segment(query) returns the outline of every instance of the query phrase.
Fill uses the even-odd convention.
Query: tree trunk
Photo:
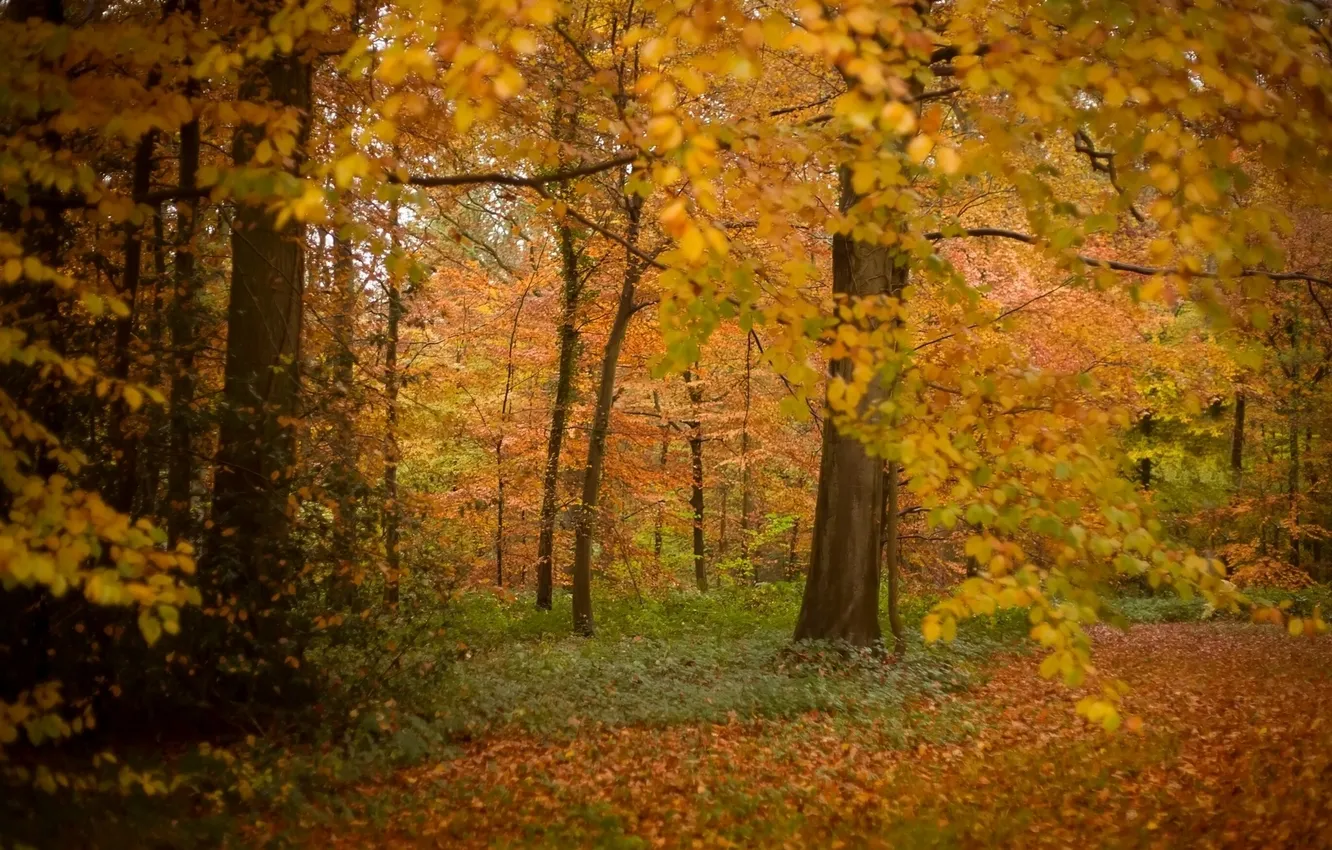
[[[510,410],[510,403],[516,366],[514,359],[517,333],[523,308],[530,289],[530,284],[524,290],[516,307],[508,343],[506,365],[506,375],[495,447],[496,473],[496,512],[497,516],[496,533],[494,542],[496,563],[496,586],[502,588],[504,584],[504,528],[505,488],[503,447],[505,430]]]
[[[654,560],[660,564],[663,547],[663,531],[665,515],[665,500],[663,499],[658,502],[654,527]],[[661,428],[662,436],[659,457],[659,467],[663,481],[665,479],[665,472],[668,461],[670,425],[669,421],[663,415]],[[655,389],[653,393],[654,407],[657,413],[661,415],[660,399]]]
[[[560,226],[560,234],[563,286],[563,301],[559,332],[558,373],[546,454],[537,559],[537,605],[539,609],[550,610],[553,603],[553,553],[558,500],[560,457],[577,358],[578,334],[576,323],[582,280],[579,274],[573,234],[568,226]]]
[[[228,311],[224,390],[214,485],[213,514],[216,530],[213,558],[227,578],[226,590],[266,600],[275,587],[283,587],[289,554],[287,500],[295,443],[289,421],[299,415],[299,373],[304,263],[301,223],[292,221],[279,228],[272,212],[258,206],[239,205],[232,224],[232,278]],[[260,74],[249,77],[241,86],[240,97],[247,100],[267,99],[308,112],[310,101],[310,69],[294,56],[278,56],[264,63]],[[265,133],[264,126],[244,125],[235,133],[234,161],[245,166]]]
[[[497,484],[496,495],[496,528],[494,541],[496,586],[500,588],[504,587],[504,529],[505,485],[503,465],[503,440],[502,436],[496,440],[495,451]]]
[[[401,513],[398,479],[400,452],[398,440],[398,398],[401,380],[398,363],[400,326],[403,310],[399,279],[391,267],[385,282],[388,303],[384,379],[386,404],[383,527],[386,571],[385,602],[394,606],[399,600],[401,562],[399,549]],[[396,200],[392,204],[390,225],[393,229],[392,245],[396,252],[399,221],[399,206]]]
[[[903,655],[906,649],[905,636],[899,608],[900,556],[899,528],[900,522],[898,499],[898,478],[899,467],[896,461],[889,461],[884,472],[885,503],[884,518],[885,562],[888,585],[888,609],[890,629],[894,642],[894,652],[898,655]]]
[[[879,642],[881,635],[878,613],[879,585],[879,554],[884,480],[882,461],[869,455],[864,445],[853,436],[841,434],[832,415],[824,418],[822,452],[809,570],[794,639],[842,640],[861,647]],[[840,233],[833,238],[833,295],[854,298],[899,293],[906,282],[906,265],[894,265],[894,254],[889,248],[856,241]],[[829,363],[829,377],[851,378],[852,363],[845,359]],[[842,169],[842,209],[846,211],[854,202],[848,169]],[[873,392],[867,393],[866,404],[875,402]]]
[[[1243,391],[1237,391],[1235,396],[1234,413],[1234,421],[1230,457],[1230,464],[1236,487],[1242,483],[1243,463],[1244,433],[1246,409],[1246,397]]]
[[[684,376],[693,410],[693,419],[690,423],[691,429],[689,440],[691,459],[691,481],[692,539],[696,586],[700,592],[706,592],[708,588],[705,558],[703,437],[700,406],[702,399],[702,390],[690,371],[685,371]]]
[[[1148,455],[1139,459],[1139,482],[1144,489],[1150,489],[1152,481],[1152,460]],[[1140,432],[1144,438],[1150,438],[1154,430],[1154,422],[1152,414],[1149,412],[1144,414],[1139,423]]]
[[[150,315],[147,325],[148,347],[153,355],[146,380],[149,386],[158,387],[162,384],[164,357],[164,290],[167,284],[166,236],[164,220],[159,206],[154,213],[153,260],[154,271]],[[160,494],[163,466],[167,456],[166,412],[161,405],[153,405],[147,412],[148,426],[144,442],[146,450],[144,462],[140,464],[140,478],[137,513],[143,516],[160,517]]]
[[[142,226],[130,221],[126,226],[123,281],[120,294],[130,311],[117,322],[113,375],[122,382],[130,378],[134,329],[138,319],[137,300],[142,273]],[[116,484],[112,491],[112,506],[123,513],[131,513],[138,482],[138,453],[139,441],[132,432],[131,419],[134,413],[126,402],[116,403],[113,429],[117,459]],[[135,154],[132,181],[133,192],[137,195],[146,194],[150,185],[153,167],[153,156],[156,131],[149,131],[140,139]]]
[[[193,532],[192,486],[194,475],[193,403],[195,392],[195,355],[197,344],[198,303],[193,244],[196,222],[196,206],[187,196],[176,203],[175,252],[173,274],[174,297],[168,321],[175,359],[170,386],[169,456],[167,473],[168,537],[172,544],[191,537]],[[179,142],[179,185],[188,191],[195,186],[200,154],[200,128],[197,118],[181,126]],[[198,84],[190,83],[187,93]]]
[[[719,488],[720,513],[719,520],[719,533],[717,551],[719,561],[725,561],[727,550],[728,515],[729,499],[729,486],[724,480]]]
[[[786,570],[786,575],[787,579],[794,579],[797,574],[798,552],[798,547],[800,523],[799,516],[793,516],[788,548]]]
[[[644,269],[641,261],[632,254],[628,257],[616,311],[603,359],[583,481],[582,496],[576,517],[573,574],[573,618],[575,632],[590,636],[594,630],[590,584],[591,570],[592,542],[606,442],[613,399],[618,360],[629,323],[636,311],[634,300],[637,283]],[[642,201],[636,196],[626,196],[626,206],[629,220],[624,241],[631,246],[637,246]]]
[[[751,557],[750,548],[750,539],[752,531],[752,480],[749,465],[749,454],[750,444],[749,431],[752,391],[752,357],[753,335],[751,331],[746,338],[744,382],[744,406],[741,433],[741,491],[740,542],[742,559],[748,563]],[[751,564],[753,582],[758,584],[758,568],[756,564]]]
[[[348,575],[353,557],[357,519],[357,504],[356,491],[359,453],[354,430],[354,320],[358,299],[358,287],[352,246],[348,239],[335,235],[332,282],[338,306],[336,315],[331,319],[335,347],[333,369],[334,393],[334,426],[337,454],[333,461],[336,465],[332,479],[337,508],[333,531],[332,554],[338,566],[337,575],[332,578],[335,584],[353,588]],[[339,603],[348,601],[341,592],[333,595]]]
[[[1293,409],[1289,415],[1289,455],[1288,478],[1289,509],[1291,522],[1289,535],[1291,564],[1298,570],[1301,566],[1301,562],[1300,499],[1300,448],[1298,418],[1296,413]]]

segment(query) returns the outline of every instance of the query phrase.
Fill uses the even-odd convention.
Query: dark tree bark
[[[691,459],[691,481],[692,541],[696,586],[700,592],[707,592],[708,586],[705,557],[704,510],[704,484],[703,437],[701,415],[702,389],[690,371],[685,371],[684,376],[693,410],[693,419],[689,422],[690,430],[689,443]]]
[[[142,225],[131,222],[126,225],[124,257],[125,264],[120,294],[130,311],[117,322],[113,374],[121,382],[130,378],[134,330],[138,319],[138,293],[142,276],[142,258],[143,248]],[[131,420],[133,412],[128,404],[122,401],[117,403],[113,426],[117,459],[116,484],[112,489],[111,504],[122,513],[131,513],[138,482],[138,440],[133,432]],[[135,194],[141,195],[147,192],[151,181],[156,131],[150,131],[141,138],[136,149],[133,168],[132,185]]]
[[[883,462],[869,455],[864,445],[854,436],[840,433],[832,416],[824,419],[820,473],[814,521],[810,566],[794,639],[842,640],[861,647],[877,643],[881,638],[878,610],[880,576],[879,565],[883,494]],[[858,242],[840,233],[833,238],[833,295],[854,298],[899,293],[906,283],[907,266],[894,263],[895,255],[888,247]],[[848,170],[842,170],[842,209],[848,209],[855,201]],[[844,359],[829,363],[829,376],[851,379],[851,363]],[[867,393],[866,403],[872,402],[874,393]]]
[[[175,252],[173,274],[174,297],[168,320],[174,357],[170,391],[169,438],[170,445],[167,471],[168,535],[172,543],[192,537],[194,529],[191,491],[194,478],[194,415],[192,410],[195,394],[195,357],[197,346],[198,304],[193,243],[196,224],[196,207],[186,191],[184,198],[176,203]],[[179,184],[185,191],[195,187],[200,153],[200,123],[195,119],[181,126],[179,141]],[[192,82],[188,91],[198,86]]]
[[[154,273],[148,323],[146,328],[148,348],[153,354],[146,381],[149,386],[156,387],[162,385],[164,357],[165,292],[168,276],[166,253],[167,236],[160,206],[154,213],[153,258]],[[166,413],[161,405],[153,405],[147,412],[147,431],[144,439],[145,453],[140,468],[139,492],[136,498],[136,513],[142,516],[160,517],[161,482],[167,454]]]
[[[582,284],[573,233],[568,226],[560,226],[560,247],[562,267],[562,309],[559,330],[558,374],[547,445],[537,557],[537,607],[549,611],[553,603],[553,553],[558,500],[560,457],[565,433],[568,408],[571,399],[578,344],[577,313]]]
[[[898,493],[898,479],[899,466],[894,460],[886,464],[884,486],[885,490],[884,531],[885,548],[884,559],[888,583],[888,600],[890,631],[893,637],[895,654],[901,655],[906,652],[905,634],[899,610],[900,558],[900,542],[899,538],[900,520]]]
[[[573,616],[575,632],[590,636],[594,629],[590,586],[593,534],[599,496],[600,484],[620,351],[630,322],[637,309],[634,302],[637,284],[643,272],[643,264],[637,256],[630,254],[627,261],[616,311],[603,358],[583,480],[582,497],[576,517],[573,571]],[[631,246],[637,246],[642,200],[636,196],[624,196],[628,221],[624,242]]]
[[[288,421],[300,415],[299,369],[304,275],[303,225],[293,220],[279,227],[272,212],[260,206],[240,205],[232,223],[232,277],[228,310],[224,390],[214,483],[213,514],[216,529],[204,571],[219,593],[236,595],[258,607],[247,652],[300,657],[285,636],[284,612],[272,612],[269,597],[284,588],[295,558],[289,540],[287,502],[296,439]],[[275,56],[241,84],[240,97],[247,100],[267,100],[308,113],[310,104],[310,70],[298,56]],[[236,132],[233,154],[237,164],[247,164],[266,131],[262,126],[244,125]]]

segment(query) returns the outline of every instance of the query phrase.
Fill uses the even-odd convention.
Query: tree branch
[[[640,157],[639,151],[632,151],[598,162],[561,169],[534,176],[524,176],[498,172],[469,173],[450,175],[411,175],[404,181],[392,174],[387,178],[390,183],[405,183],[426,188],[488,184],[530,188],[539,188],[549,184],[580,178],[632,164]]]
[[[937,231],[924,234],[925,239],[937,242],[948,238],[967,237],[990,237],[1010,239],[1038,247],[1042,242],[1034,236],[1007,229],[989,227],[966,228],[953,235]],[[1088,265],[1142,276],[1165,275],[1171,274],[1180,275],[1185,274],[1176,269],[1149,266],[1076,254],[1075,258]],[[1317,284],[1332,288],[1332,280],[1300,272],[1271,272],[1248,268],[1241,270],[1239,277],[1265,277],[1273,281],[1297,281]],[[1189,277],[1215,279],[1221,276],[1216,272],[1189,272]]]

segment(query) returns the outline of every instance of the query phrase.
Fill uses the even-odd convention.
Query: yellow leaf
[[[680,240],[680,248],[686,258],[692,262],[701,258],[706,248],[706,243],[698,228],[691,225]]]
[[[922,162],[928,157],[934,146],[934,139],[928,135],[920,134],[913,138],[907,148],[907,155],[911,162],[918,164]]]
[[[922,633],[926,643],[933,643],[939,640],[942,635],[942,627],[938,615],[930,614],[925,617],[922,624]]]
[[[143,395],[138,389],[131,385],[126,385],[122,390],[122,396],[127,406],[133,411],[139,410],[143,402]]]
[[[955,174],[960,168],[962,163],[961,157],[955,149],[951,147],[942,147],[937,152],[935,158],[939,168],[944,174],[951,175]]]
[[[508,66],[493,80],[495,95],[502,100],[510,99],[522,91],[525,86],[525,82],[517,69],[512,66]]]

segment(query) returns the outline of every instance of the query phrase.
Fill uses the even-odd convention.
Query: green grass
[[[386,710],[382,696],[371,699],[365,733],[386,722],[405,750],[419,750],[435,741],[456,741],[507,730],[557,737],[571,736],[586,726],[660,725],[790,717],[811,711],[834,712],[847,719],[875,719],[900,714],[910,700],[965,688],[974,681],[979,662],[999,648],[1018,649],[1027,630],[1023,611],[966,623],[953,645],[923,647],[918,624],[930,605],[925,599],[903,605],[909,646],[901,660],[879,652],[816,644],[792,647],[790,636],[799,606],[800,588],[793,584],[724,588],[708,594],[674,594],[657,600],[598,599],[596,636],[589,638],[571,636],[568,598],[559,598],[553,612],[536,612],[530,598],[503,599],[490,594],[466,594],[434,623],[411,619],[418,641],[400,653],[397,663],[404,672],[391,687],[393,705]],[[346,678],[355,677],[358,649],[331,647],[323,663],[347,666]]]
[[[1204,600],[1197,598],[1184,600],[1170,590],[1163,590],[1151,595],[1124,595],[1110,601],[1111,608],[1132,623],[1163,623],[1199,621],[1211,617],[1232,617],[1236,615],[1210,613]],[[1311,615],[1315,607],[1321,607],[1325,614],[1332,611],[1332,590],[1324,585],[1316,585],[1302,590],[1294,591],[1266,588],[1252,588],[1243,592],[1256,604],[1265,606],[1289,603],[1289,611],[1296,616]],[[1237,616],[1248,618],[1244,612]]]

